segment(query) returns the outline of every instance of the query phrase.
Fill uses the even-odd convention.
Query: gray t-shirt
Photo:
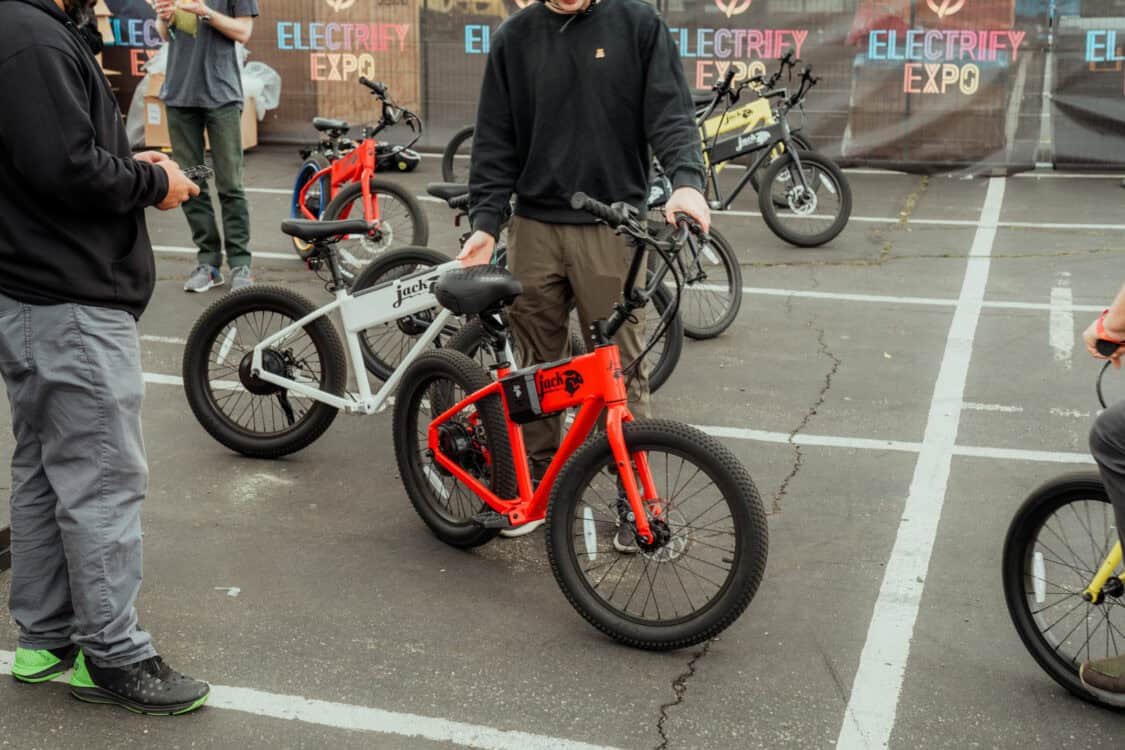
[[[169,45],[166,78],[160,96],[168,106],[213,109],[232,104],[243,105],[244,97],[236,51],[235,42],[199,19],[195,35],[173,28]],[[204,0],[210,8],[231,17],[255,17],[259,14],[257,0]]]

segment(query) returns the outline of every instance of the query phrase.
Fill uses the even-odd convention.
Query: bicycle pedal
[[[506,529],[513,527],[508,517],[494,511],[486,511],[473,515],[473,521],[485,528],[492,529]]]

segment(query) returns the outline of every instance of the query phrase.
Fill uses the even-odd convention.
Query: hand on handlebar
[[[456,257],[464,266],[483,265],[490,263],[492,258],[496,243],[496,239],[490,234],[482,230],[476,230],[465,243],[461,251]]]
[[[694,188],[688,187],[681,187],[674,191],[664,208],[665,217],[669,224],[676,224],[675,213],[685,214],[693,219],[701,228],[705,234],[709,232],[711,220],[710,209],[703,194]]]
[[[1110,341],[1099,334],[1098,327],[1099,320],[1094,320],[1083,333],[1083,340],[1089,353],[1096,359],[1110,359],[1118,370],[1122,367],[1122,360],[1125,355],[1125,344],[1118,345],[1116,350],[1109,354],[1104,354],[1099,351],[1098,346],[1099,341]],[[1125,332],[1105,331],[1106,336],[1122,336],[1117,341],[1125,340]],[[1107,348],[1103,342],[1103,347]]]
[[[171,160],[165,160],[155,164],[155,166],[162,169],[167,173],[168,181],[168,191],[163,199],[156,206],[159,210],[166,211],[176,208],[191,198],[199,195],[200,191],[199,185],[185,175],[177,163]]]

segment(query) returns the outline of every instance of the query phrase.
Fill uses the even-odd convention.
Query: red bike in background
[[[362,77],[358,80],[381,100],[381,114],[377,124],[363,128],[361,140],[357,143],[345,137],[351,127],[346,121],[319,117],[313,120],[314,128],[327,135],[315,150],[309,150],[296,179],[291,210],[291,217],[328,221],[362,217],[374,227],[367,235],[346,237],[337,247],[342,270],[348,282],[376,256],[393,247],[408,246],[424,246],[428,241],[428,222],[422,209],[411,193],[398,184],[376,177],[376,172],[410,158],[411,148],[421,136],[422,124],[417,115],[394,104],[389,98],[385,85]],[[406,124],[415,135],[408,145],[389,147],[375,138],[384,130],[399,123]],[[313,251],[310,244],[295,238],[294,245],[299,256],[306,261]]]

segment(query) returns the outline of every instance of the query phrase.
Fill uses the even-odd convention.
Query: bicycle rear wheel
[[[251,373],[252,350],[267,338],[317,309],[310,301],[286,288],[257,286],[233,292],[210,306],[198,319],[188,337],[184,353],[182,371],[186,396],[195,417],[210,435],[225,446],[246,456],[274,459],[301,450],[324,433],[336,417],[338,409],[255,378]],[[344,392],[347,370],[343,347],[328,318],[319,318],[263,351],[262,369],[340,397]]]
[[[1113,510],[1099,475],[1095,472],[1078,472],[1057,477],[1036,489],[1018,510],[1009,527],[1002,554],[1002,576],[1006,602],[1014,627],[1033,658],[1057,683],[1082,700],[1098,703],[1098,699],[1084,688],[1078,674],[1082,662],[1125,654],[1125,591],[1111,579],[1100,604],[1087,603],[1081,596],[1118,539]]]
[[[408,369],[396,396],[393,421],[395,456],[403,483],[416,511],[435,536],[451,546],[466,548],[483,544],[495,537],[500,530],[481,526],[473,516],[490,509],[481,499],[431,457],[427,437],[430,424],[434,419],[473,393],[492,384],[491,376],[460,352],[441,350],[424,353]],[[500,497],[509,499],[517,496],[515,473],[501,397],[493,394],[460,412],[442,426],[440,433],[443,452]]]
[[[619,553],[615,545],[619,524],[632,524],[618,507],[619,493],[612,450],[604,433],[586,443],[571,457],[552,489],[546,524],[547,549],[553,572],[567,599],[586,620],[610,637],[637,648],[660,650],[684,648],[713,638],[735,621],[749,605],[763,577],[768,551],[768,531],[764,509],[750,475],[724,445],[695,429],[669,420],[642,420],[624,425],[625,442],[630,454],[645,453],[659,494],[649,509],[659,508],[659,516],[650,511],[649,522],[660,541],[634,554]]]
[[[290,219],[307,219],[301,209],[299,198],[302,189],[317,173],[329,167],[331,163],[323,153],[314,150],[299,169],[292,193]],[[330,178],[326,175],[309,188],[305,195],[305,206],[315,217],[320,218],[328,204],[330,192]],[[297,255],[303,260],[307,259],[314,245],[293,236],[292,241]]]
[[[377,201],[380,229],[375,236],[351,236],[338,243],[336,247],[343,274],[349,282],[374,258],[390,249],[407,246],[426,246],[429,234],[428,220],[423,210],[413,195],[398,184],[381,179],[371,178],[370,187]],[[358,181],[343,186],[325,210],[323,218],[328,221],[347,218],[364,218],[362,186]]]
[[[368,372],[382,380],[388,379],[414,345],[418,337],[425,333],[442,308],[436,306],[428,310],[364,329],[359,336],[364,365]],[[405,247],[383,254],[366,265],[353,282],[352,289],[353,293],[446,263],[450,258],[436,251],[422,247]],[[444,330],[434,340],[432,345],[441,348],[459,328],[460,318],[449,317]]]
[[[469,169],[473,138],[475,127],[470,125],[463,128],[452,137],[444,149],[442,157],[442,179],[448,183],[468,183]]]
[[[655,342],[652,348],[645,357],[644,361],[649,373],[649,391],[655,393],[666,383],[673,373],[682,353],[684,333],[684,323],[678,310],[664,332],[658,336],[658,327],[665,312],[675,302],[672,293],[664,287],[658,287],[645,310],[645,331],[647,343]],[[625,362],[626,367],[631,363]]]
[[[763,186],[759,193],[759,208],[767,225],[780,238],[792,244],[802,247],[820,246],[834,239],[846,226],[850,215],[852,199],[850,188],[842,171],[830,160],[816,152],[796,151],[804,184],[798,175],[793,153],[787,153],[772,163],[763,179]],[[784,196],[784,208],[778,208],[776,196]]]

